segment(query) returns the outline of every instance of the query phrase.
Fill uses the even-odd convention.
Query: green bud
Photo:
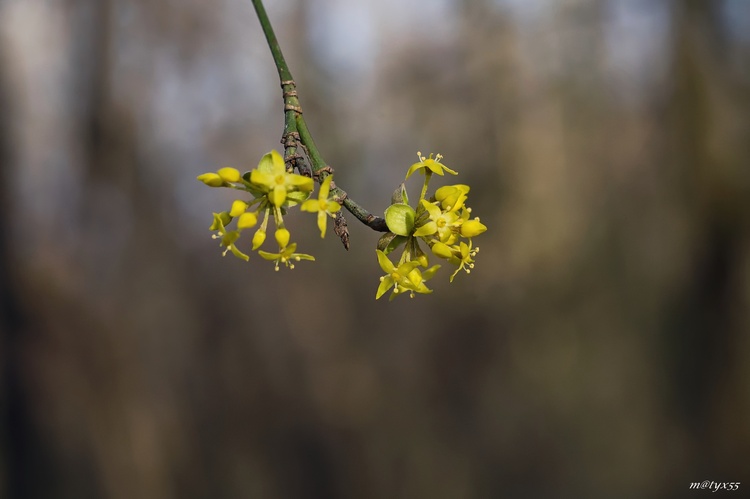
[[[391,204],[396,204],[401,203],[408,204],[408,195],[404,183],[402,183],[394,192],[391,200]]]
[[[410,236],[414,229],[415,220],[416,214],[413,208],[406,204],[398,203],[388,207],[385,212],[385,219],[389,230],[395,234],[403,236]]]

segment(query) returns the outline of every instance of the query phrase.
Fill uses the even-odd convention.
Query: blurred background
[[[750,25],[750,2],[739,0],[410,0],[269,0],[267,7],[298,87],[309,126],[340,185],[371,211],[381,214],[417,152],[439,152],[472,188],[468,203],[490,230],[475,241],[481,248],[475,270],[449,285],[447,268],[435,277],[433,296],[374,301],[380,271],[373,251],[379,235],[349,217],[352,249],[347,253],[332,234],[320,241],[312,214],[290,217],[293,238],[318,259],[278,273],[254,254],[249,263],[221,255],[210,235],[211,212],[228,209],[232,194],[200,185],[194,176],[226,165],[247,170],[278,144],[284,125],[277,73],[249,0],[0,0],[0,498],[315,498],[686,497],[691,481],[741,482],[740,491],[750,488]],[[418,178],[407,185],[414,196],[420,187]]]

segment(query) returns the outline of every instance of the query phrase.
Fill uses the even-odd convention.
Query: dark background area
[[[431,296],[374,301],[380,271],[373,251],[379,235],[349,218],[352,249],[346,253],[334,236],[319,240],[314,216],[300,212],[287,219],[301,250],[318,258],[278,272],[255,254],[248,263],[222,256],[208,230],[212,212],[227,209],[233,195],[201,185],[194,176],[226,165],[250,170],[265,152],[278,147],[284,118],[276,71],[249,1],[147,0],[0,0],[0,498],[313,498],[684,497],[711,493],[688,490],[692,481],[742,482],[738,493],[750,488],[750,3],[742,1],[521,1],[463,0],[419,1],[269,0],[267,7],[296,80],[309,126],[338,183],[366,208],[380,214],[418,151],[439,152],[472,188],[468,203],[490,229],[480,237],[476,269],[449,284],[446,268],[435,277]],[[407,184],[415,196],[420,181]]]

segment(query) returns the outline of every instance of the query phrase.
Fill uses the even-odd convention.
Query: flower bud
[[[241,200],[235,200],[232,204],[232,206],[229,212],[230,216],[234,217],[238,217],[246,211],[248,207],[247,203]]]
[[[253,227],[257,222],[257,214],[253,212],[243,212],[239,217],[237,222],[237,226],[238,230],[241,230]]]
[[[219,177],[223,180],[227,182],[239,182],[241,177],[240,173],[237,169],[229,167],[224,167],[217,171]]]
[[[277,229],[275,233],[275,238],[280,248],[286,248],[289,242],[290,238],[290,232],[286,229],[282,227]]]
[[[486,226],[480,222],[478,218],[474,218],[476,219],[466,221],[461,225],[460,232],[463,237],[469,238],[477,236],[481,234],[487,230]]]
[[[252,241],[252,248],[253,250],[257,250],[264,242],[266,238],[266,234],[265,230],[259,229],[254,235]]]
[[[453,258],[453,253],[450,247],[443,243],[439,242],[435,242],[431,247],[431,251],[437,256],[441,258],[448,259]]]
[[[218,174],[214,173],[205,173],[198,176],[196,179],[211,187],[220,187],[224,185],[224,181]]]

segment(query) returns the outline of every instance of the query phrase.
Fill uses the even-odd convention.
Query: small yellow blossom
[[[428,294],[432,292],[424,283],[427,279],[431,278],[440,266],[436,265],[423,273],[419,270],[420,262],[416,260],[405,262],[396,267],[385,254],[382,250],[376,250],[379,264],[386,275],[381,277],[379,286],[376,295],[377,300],[390,289],[394,288],[389,300],[394,299],[398,294],[408,291],[413,298],[414,293]]]
[[[214,224],[218,233],[212,236],[215,239],[220,239],[220,245],[226,248],[223,254],[224,257],[229,250],[237,257],[246,261],[249,261],[249,256],[243,253],[236,247],[235,243],[240,236],[240,234],[238,230],[227,231],[222,220],[221,214],[214,213]]]
[[[428,172],[443,176],[445,171],[454,175],[458,173],[439,162],[444,157],[438,153],[434,160],[432,152],[427,159],[421,155],[421,152],[416,153],[420,161],[412,165],[407,172],[406,176],[407,180],[412,174],[418,170],[424,170],[423,173]]]
[[[287,172],[283,158],[277,151],[274,150],[262,157],[257,169],[253,170],[250,175],[250,182],[260,188],[267,193],[269,202],[277,207],[281,207],[287,199],[287,193],[290,191],[298,191],[309,192],[313,190],[313,179],[300,175]]]
[[[292,269],[294,268],[294,262],[302,260],[307,260],[314,261],[315,259],[313,256],[299,253],[295,253],[297,245],[296,243],[291,243],[284,248],[280,248],[279,253],[271,253],[260,250],[257,253],[263,258],[270,261],[274,261],[275,265],[275,270],[279,271],[279,264],[283,264]]]
[[[318,199],[310,199],[304,202],[301,207],[301,211],[314,212],[318,213],[317,220],[322,239],[325,235],[327,216],[335,217],[333,215],[341,209],[341,205],[334,200],[328,198],[330,187],[332,180],[332,175],[328,175],[322,183],[319,190]]]

